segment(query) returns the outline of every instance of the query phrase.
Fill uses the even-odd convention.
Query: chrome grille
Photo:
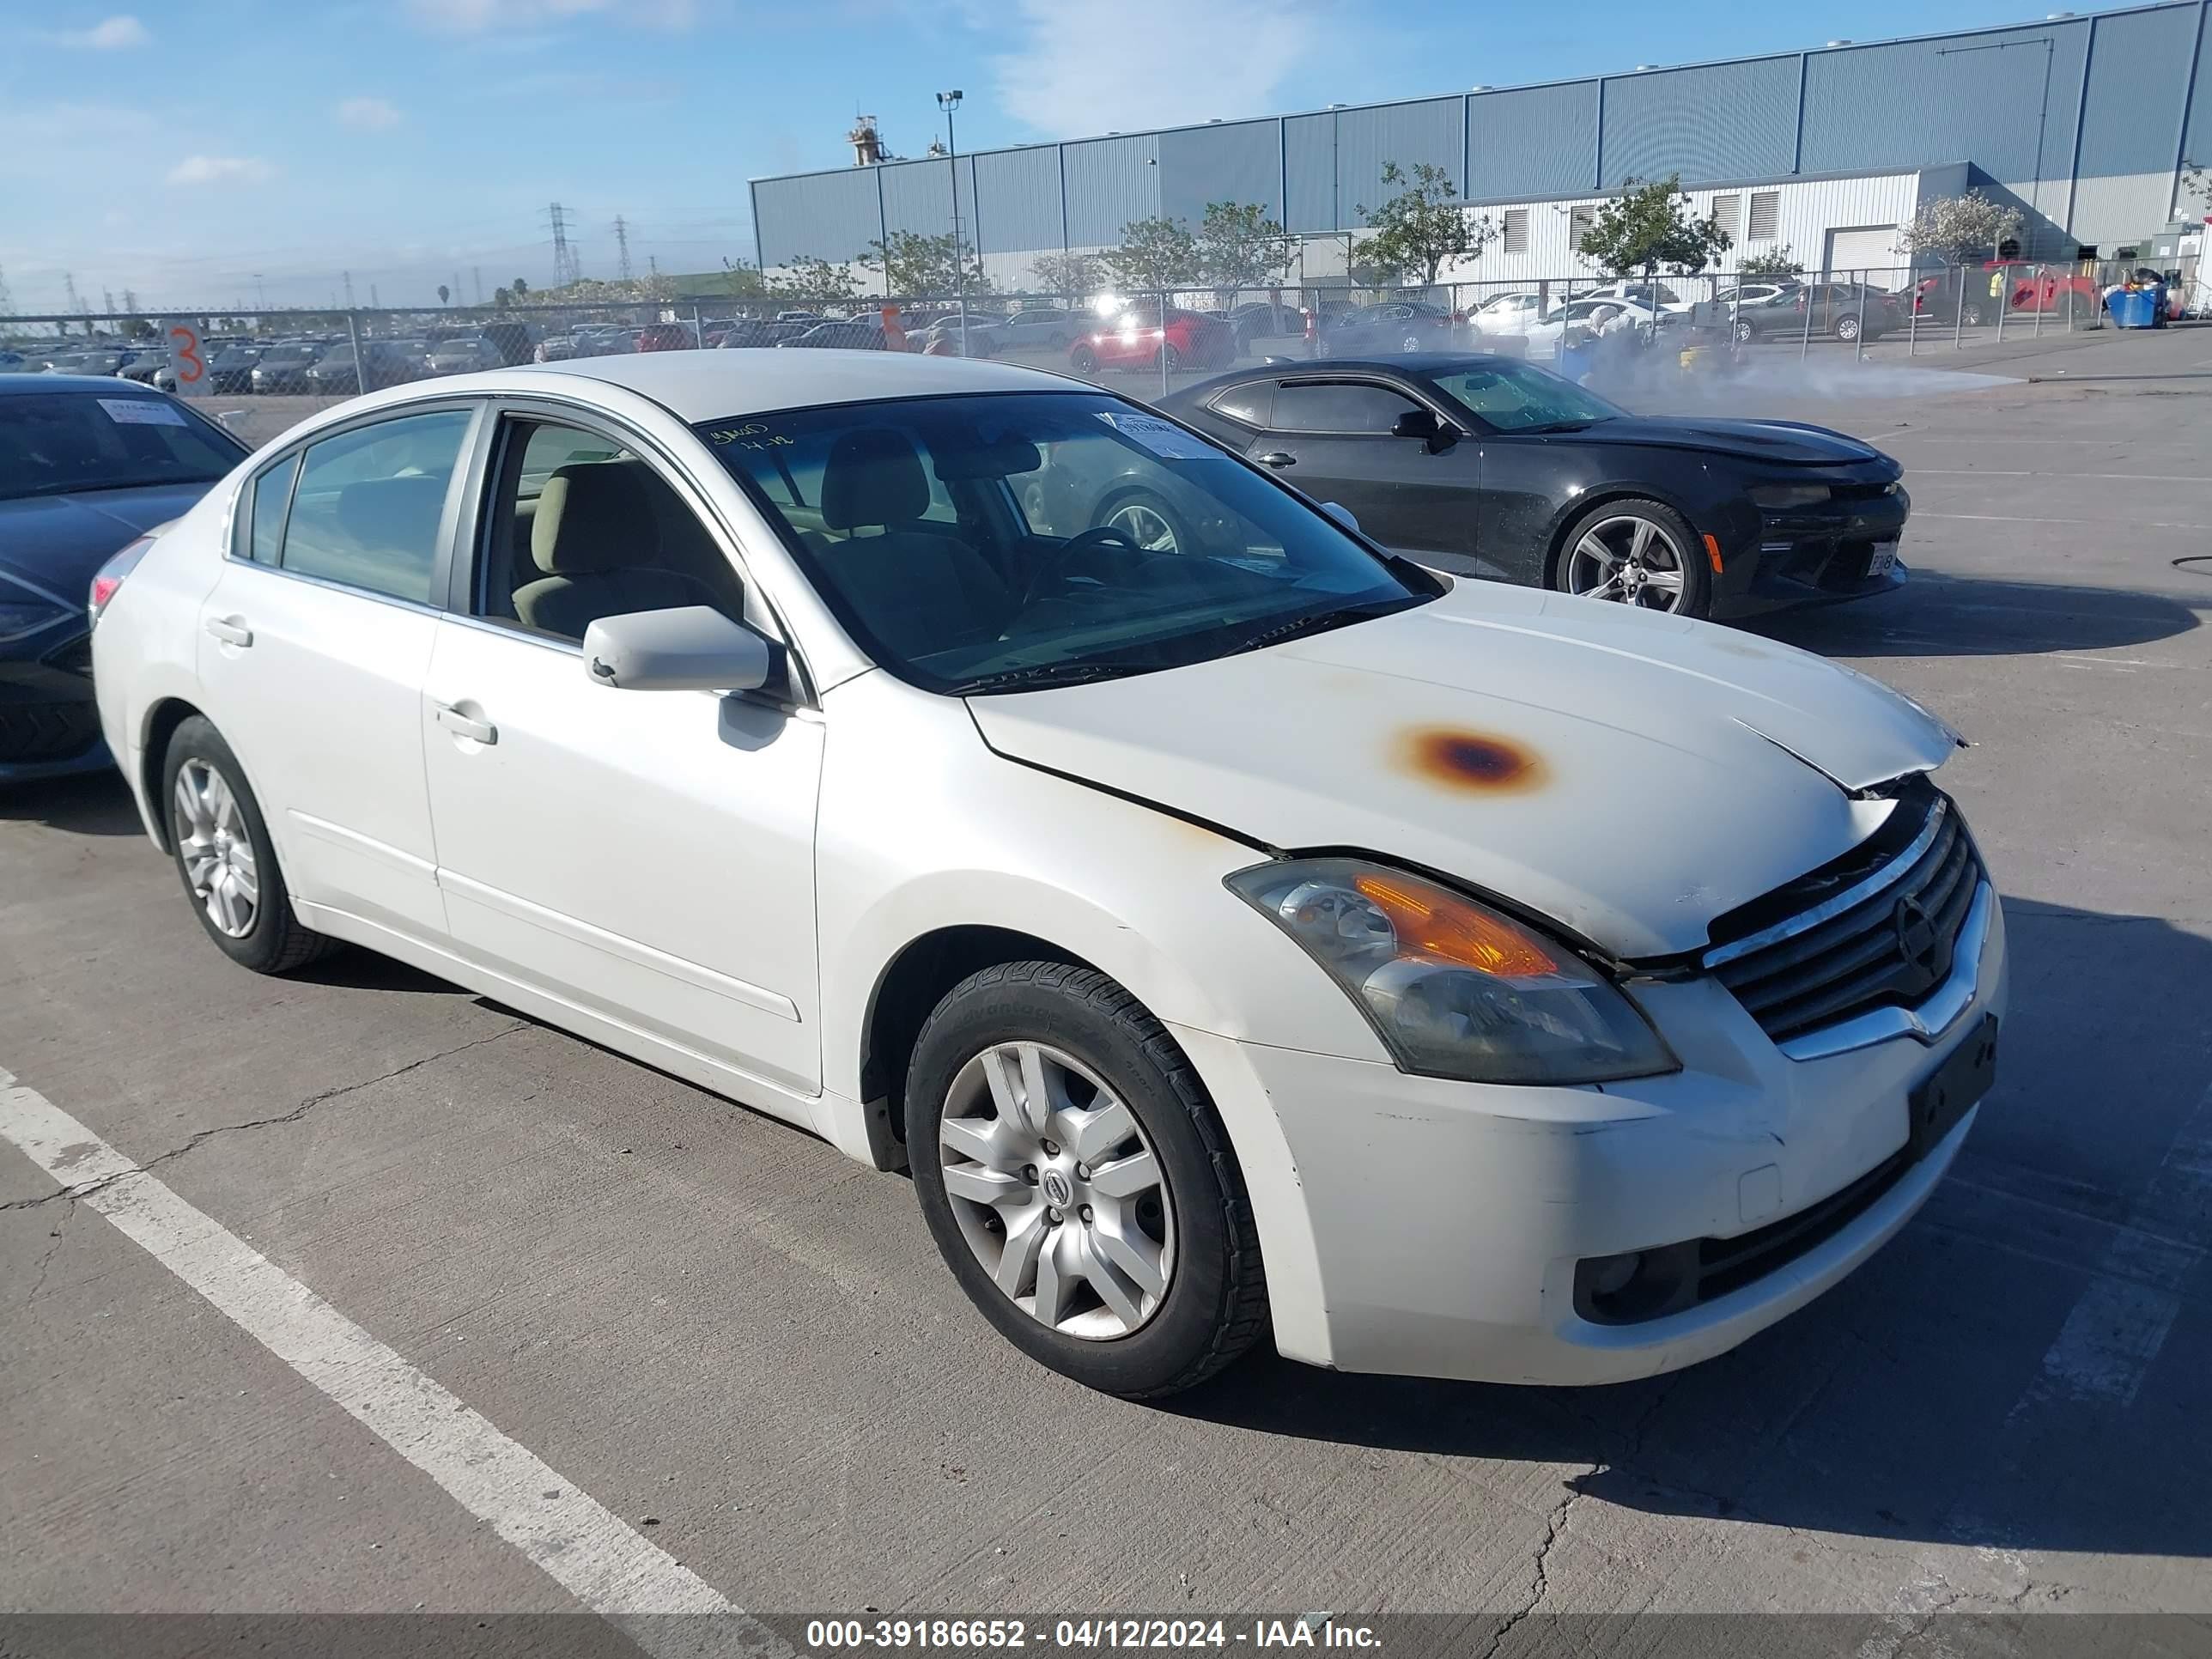
[[[1971,840],[1950,801],[1929,788],[1923,797],[1902,801],[1881,837],[1896,847],[1886,861],[1837,888],[1834,877],[1816,875],[1792,886],[1829,891],[1796,914],[1709,950],[1704,961],[1778,1044],[1877,1007],[1915,1007],[1942,984],[1952,970],[1954,952],[1984,876]]]

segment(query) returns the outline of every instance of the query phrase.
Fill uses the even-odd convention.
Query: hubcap
[[[1685,579],[1684,551],[1663,527],[1638,515],[1629,514],[1603,520],[1586,531],[1575,544],[1569,556],[1566,583],[1569,592],[1586,597],[1629,604],[1666,611],[1679,610],[1683,599]]]
[[[175,795],[176,826],[180,856],[188,884],[212,925],[226,936],[240,939],[251,932],[258,912],[258,867],[250,836],[235,793],[219,771],[200,758],[186,760],[178,775]]]
[[[1046,1045],[1020,1042],[986,1048],[962,1067],[948,1095],[939,1135],[943,1183],[963,1237],[1001,1292],[1030,1316],[1064,1334],[1097,1341],[1121,1337],[1138,1330],[1156,1313],[1171,1282],[1175,1260],[1174,1212],[1159,1162],[1133,1115],[1102,1080],[1066,1054]]]
[[[1117,509],[1106,519],[1106,526],[1121,530],[1139,550],[1150,552],[1176,553],[1180,550],[1173,528],[1161,514],[1146,503],[1132,501]]]

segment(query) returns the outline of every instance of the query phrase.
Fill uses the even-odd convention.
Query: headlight
[[[1747,492],[1751,500],[1759,507],[1771,508],[1789,508],[1824,504],[1831,499],[1831,487],[1825,484],[1773,484],[1753,486]]]
[[[1228,876],[1227,886],[1283,929],[1358,1003],[1404,1071],[1478,1082],[1565,1085],[1644,1076],[1677,1070],[1680,1063],[1628,999],[1569,951],[1493,909],[1413,876],[1352,859],[1273,861]]]
[[[69,615],[69,607],[41,591],[27,585],[0,580],[0,643],[24,637]]]

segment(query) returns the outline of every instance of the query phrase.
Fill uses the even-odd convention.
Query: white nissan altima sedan
[[[944,1260],[987,1319],[1031,1357],[1102,1390],[1158,1395],[1206,1378],[1265,1332],[1284,1354],[1322,1366],[1529,1382],[1594,1383],[1680,1367],[1726,1350],[1833,1285],[1903,1226],[1954,1158],[1990,1078],[2006,971],[1998,900],[1956,807],[1929,778],[1959,739],[1916,704],[1819,658],[1671,615],[1439,575],[1385,553],[1267,473],[1115,394],[1027,368],[872,353],[744,351],[599,358],[396,387],[330,410],[258,453],[167,532],[119,555],[95,584],[94,666],[104,732],[212,945],[248,969],[281,974],[345,941],[393,956],[801,1127],[912,1184]]]

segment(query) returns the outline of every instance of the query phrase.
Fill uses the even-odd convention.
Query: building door
[[[1833,281],[1864,281],[1869,287],[1894,292],[1908,285],[1910,260],[1896,248],[1897,228],[1896,225],[1832,229],[1827,232],[1826,275]]]

